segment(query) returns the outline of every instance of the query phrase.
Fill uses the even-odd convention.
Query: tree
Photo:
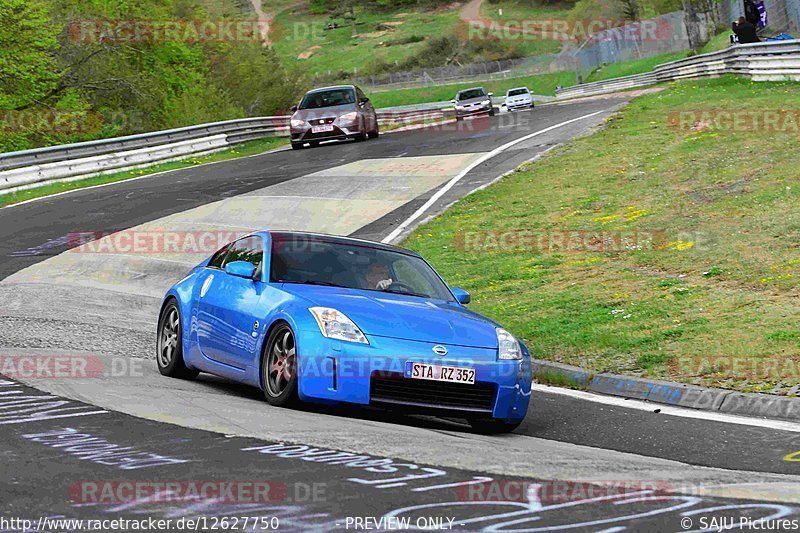
[[[684,19],[687,31],[687,35],[690,47],[692,51],[697,52],[703,44],[702,39],[701,23],[692,0],[682,0],[682,5],[684,13]]]
[[[357,4],[357,0],[340,0],[331,12],[330,17],[333,18],[342,18],[345,20],[350,21],[352,30],[352,35],[354,38],[357,34],[357,30],[356,26],[357,18],[355,10]]]
[[[47,7],[39,0],[0,0],[0,109],[16,109],[28,106],[48,94],[56,85],[58,78],[55,67],[55,56],[58,46],[57,36],[59,30],[51,22]]]
[[[622,16],[623,20],[636,21],[640,19],[640,15],[641,7],[638,0],[618,0],[619,9]]]

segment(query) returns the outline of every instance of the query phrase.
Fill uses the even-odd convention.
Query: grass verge
[[[535,374],[534,378],[538,383],[580,390],[587,390],[588,386],[584,383],[564,374],[552,371],[545,370]]]
[[[157,164],[144,168],[97,176],[71,182],[47,184],[40,187],[9,193],[0,193],[0,207],[2,207],[29,200],[48,196],[66,191],[80,189],[93,186],[122,181],[154,173],[185,168],[203,164],[254,155],[288,144],[288,138],[266,138],[246,142],[233,146],[229,149],[204,156],[192,157],[182,160]]]
[[[800,386],[800,329],[797,325],[800,266],[800,188],[797,114],[800,109],[800,84],[725,78],[671,84],[666,91],[640,96],[593,135],[574,140],[537,163],[527,165],[492,186],[467,197],[411,235],[406,245],[424,254],[450,283],[473,292],[472,308],[500,322],[524,340],[535,357],[581,366],[599,372],[617,372],[739,390],[796,394]],[[788,111],[779,127],[727,130],[725,120],[713,121],[714,113],[736,110]],[[675,112],[691,110],[711,114],[684,131],[670,125]],[[604,252],[598,246],[608,237],[628,239]],[[519,242],[520,231],[531,231],[534,238]],[[562,246],[570,238],[569,252]]]
[[[373,92],[369,95],[375,106],[379,108],[439,101],[447,101],[455,97],[456,93],[460,90],[472,87],[481,86],[498,96],[504,95],[508,89],[521,86],[527,86],[533,93],[543,95],[553,95],[557,86],[567,86],[575,84],[575,72],[557,72],[542,75],[503,79],[481,82],[472,81],[453,84],[420,88],[402,89],[377,92]]]
[[[675,52],[671,53],[662,54],[642,59],[604,65],[594,71],[586,78],[586,82],[592,82],[644,73],[652,71],[654,67],[660,64],[681,59],[687,56],[687,52]]]

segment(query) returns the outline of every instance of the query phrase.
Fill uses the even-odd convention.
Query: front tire
[[[266,400],[271,405],[281,407],[287,407],[295,405],[299,402],[298,396],[297,353],[294,334],[288,324],[283,323],[275,327],[270,334],[265,345],[266,349],[262,358],[261,381]]]
[[[491,419],[470,419],[469,422],[475,432],[483,434],[493,434],[508,433],[512,432],[521,425],[522,421],[514,422],[509,423],[501,420]]]
[[[173,298],[165,307],[159,319],[156,358],[158,367],[161,374],[170,377],[185,379],[192,379],[198,376],[199,372],[186,366],[183,356],[181,313],[177,303]]]
[[[292,149],[297,150],[305,148],[303,143],[291,143],[291,145]]]

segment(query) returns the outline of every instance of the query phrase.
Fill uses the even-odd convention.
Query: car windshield
[[[418,257],[400,252],[358,244],[343,243],[310,236],[287,236],[273,235],[270,275],[270,282],[331,286],[392,293],[450,301],[455,301],[446,285],[426,262]]]
[[[342,88],[338,89],[334,89],[307,93],[303,98],[298,109],[316,109],[355,103],[355,91],[351,88]]]
[[[514,96],[528,94],[528,90],[524,88],[521,88],[517,89],[513,89],[508,92],[508,96]]]
[[[465,100],[479,97],[486,96],[484,89],[480,88],[475,88],[477,89],[472,89],[459,92],[457,99],[460,100]]]

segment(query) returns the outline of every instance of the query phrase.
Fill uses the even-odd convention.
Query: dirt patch
[[[314,53],[317,50],[323,48],[319,45],[315,45],[308,48],[308,49],[297,56],[297,59],[307,59],[311,57]]]

